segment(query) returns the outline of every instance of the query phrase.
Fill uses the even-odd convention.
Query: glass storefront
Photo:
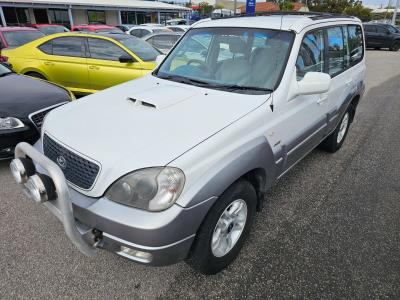
[[[27,8],[26,8],[25,8],[3,7],[3,11],[5,19],[6,22],[8,26],[12,26],[27,25],[31,24],[29,12]]]
[[[67,27],[70,27],[70,24],[68,10],[58,9],[49,9],[48,12],[49,19],[52,24],[56,24],[63,25]]]
[[[88,18],[89,24],[106,24],[106,18],[105,11],[89,10],[87,11],[88,15]]]

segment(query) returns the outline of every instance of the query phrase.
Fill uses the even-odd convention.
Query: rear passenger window
[[[52,41],[49,41],[39,46],[38,49],[47,54],[51,55],[53,54]]]
[[[377,32],[376,27],[377,26],[369,25],[364,25],[364,28],[366,32],[370,32],[375,33]]]
[[[345,49],[342,27],[333,27],[327,29],[328,51],[328,59],[329,73],[332,77],[341,72],[346,68],[346,61],[347,49]]]
[[[364,54],[363,35],[361,27],[357,25],[349,25],[348,28],[348,44],[350,61],[350,65],[354,65],[358,63],[358,62],[362,60]]]
[[[302,42],[296,64],[297,74],[297,80],[301,80],[307,72],[324,72],[325,67],[324,64],[324,35],[322,29],[317,31],[311,32],[305,35]]]
[[[78,57],[83,57],[82,52],[83,49],[82,38],[76,37],[66,37],[62,38],[57,38],[53,40],[52,39],[53,49],[52,51],[53,55],[63,56]]]

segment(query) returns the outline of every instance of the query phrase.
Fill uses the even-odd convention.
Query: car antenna
[[[272,92],[271,101],[270,107],[272,113],[273,111],[274,113],[274,93],[275,87],[274,87]],[[281,15],[281,19],[280,30],[278,34],[279,35],[280,35],[282,28],[283,19],[283,15]],[[277,69],[277,60],[275,66]]]

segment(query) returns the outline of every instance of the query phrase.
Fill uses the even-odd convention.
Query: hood
[[[206,89],[159,79],[151,75],[140,78],[70,103],[51,112],[48,116],[43,128],[45,132],[68,148],[96,161],[100,166],[100,175],[91,191],[81,191],[89,196],[96,197],[102,196],[107,188],[116,180],[126,174],[138,169],[156,166],[165,166],[181,155],[259,106],[269,98],[265,95],[246,95]]]
[[[71,100],[68,92],[60,87],[41,80],[38,80],[24,76],[15,74],[11,74],[0,78],[0,117],[11,116],[21,118],[27,118],[29,114],[47,107]]]

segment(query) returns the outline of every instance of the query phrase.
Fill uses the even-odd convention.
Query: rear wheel
[[[389,51],[393,51],[395,52],[399,50],[400,48],[400,41],[395,41],[389,49],[391,50]]]
[[[249,233],[256,209],[257,198],[255,189],[247,180],[239,180],[225,191],[210,210],[199,230],[192,247],[189,257],[186,261],[190,266],[200,273],[208,275],[217,273],[229,265],[235,259],[243,245]]]
[[[25,74],[25,75],[35,78],[45,80],[47,80],[44,76],[38,73],[34,72],[29,72]]]
[[[352,113],[350,109],[348,109],[337,126],[334,132],[332,133],[321,143],[320,148],[321,148],[326,151],[333,153],[339,150],[342,146],[347,135],[349,127],[350,127],[351,119],[351,113]]]

